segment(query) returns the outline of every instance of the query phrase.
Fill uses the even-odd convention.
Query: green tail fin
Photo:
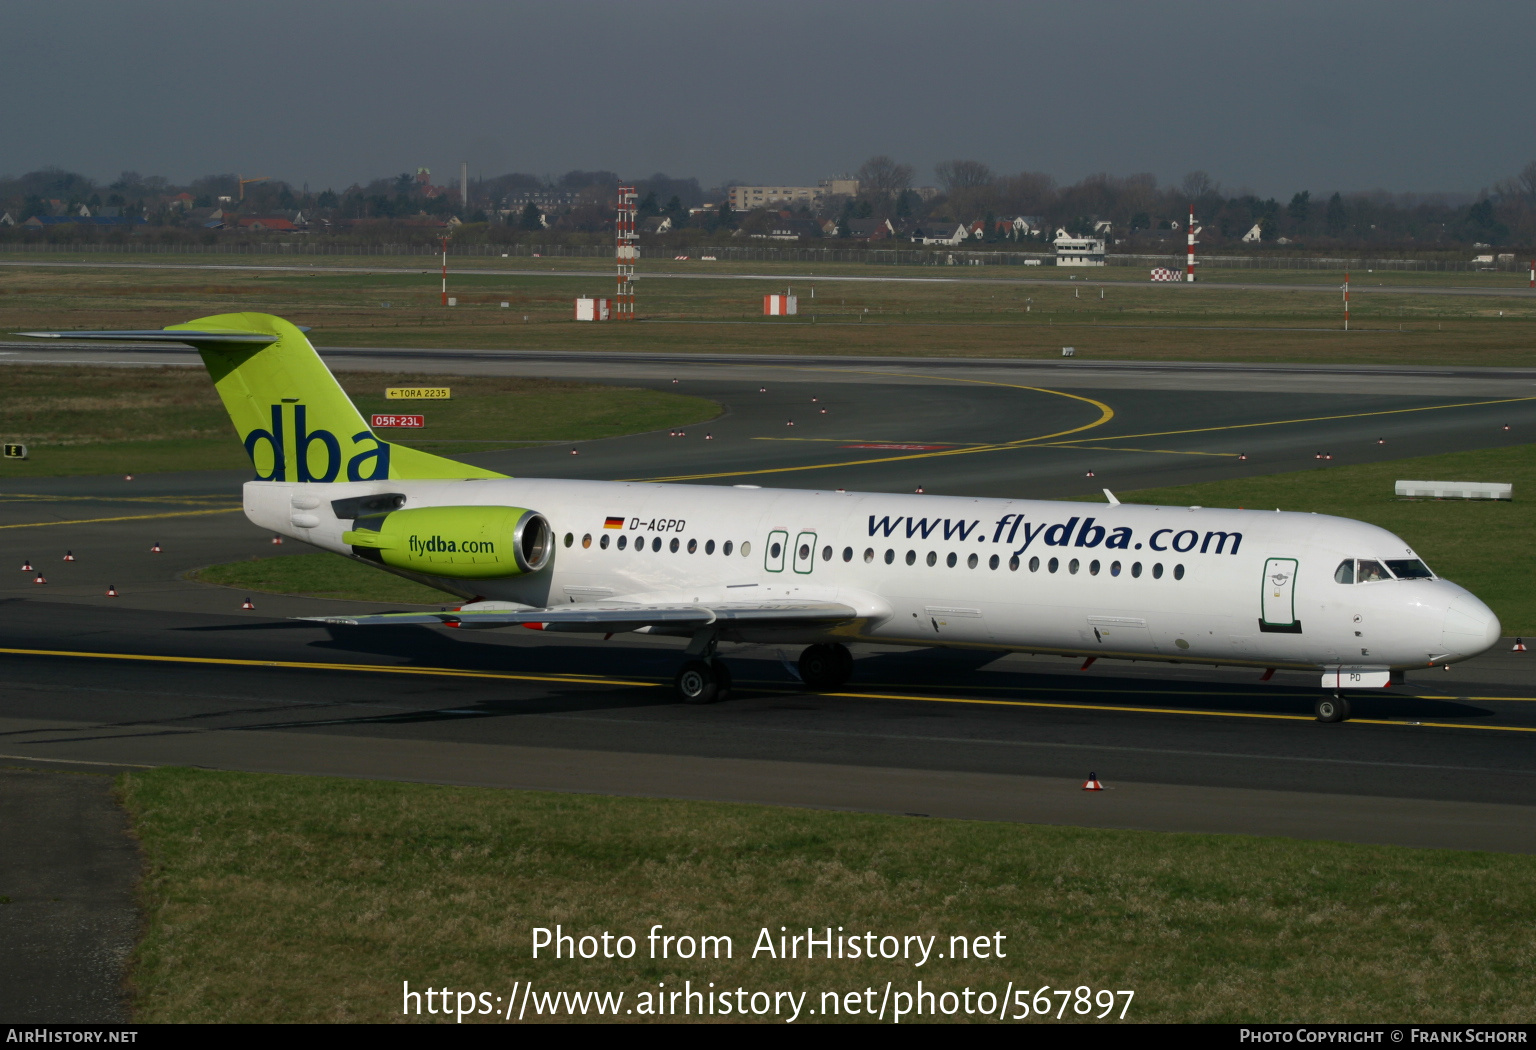
[[[373,432],[299,328],[276,316],[258,313],[235,313],[206,317],[166,328],[166,332],[188,332],[184,341],[197,348],[261,480],[304,482],[434,479],[500,478],[504,475],[385,441]],[[246,333],[273,336],[270,343],[199,340],[195,334]]]

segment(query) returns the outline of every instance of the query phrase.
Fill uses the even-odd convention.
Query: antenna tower
[[[614,311],[614,320],[631,321],[635,319],[634,306],[634,277],[635,261],[638,257],[636,223],[637,205],[637,194],[634,186],[619,186],[618,191],[616,233],[617,284]]]

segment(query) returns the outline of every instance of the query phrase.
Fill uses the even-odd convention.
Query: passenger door
[[[1297,560],[1289,558],[1270,558],[1265,561],[1259,629],[1263,633],[1302,633],[1302,626],[1295,614],[1295,600],[1294,589],[1298,566]]]
[[[808,574],[812,572],[816,561],[816,551],[817,533],[808,531],[801,531],[796,538],[793,557],[793,572],[800,574]]]
[[[785,566],[788,541],[788,532],[780,529],[770,531],[765,547],[764,560],[765,570],[769,572],[782,572]]]

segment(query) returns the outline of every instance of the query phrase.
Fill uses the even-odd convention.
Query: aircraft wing
[[[329,624],[353,626],[378,626],[396,624],[440,624],[445,626],[483,628],[518,625],[556,631],[617,632],[646,627],[699,628],[717,625],[728,627],[787,628],[827,625],[855,619],[859,615],[851,606],[830,602],[765,601],[745,602],[654,604],[588,603],[542,608],[477,610],[453,610],[299,618]]]

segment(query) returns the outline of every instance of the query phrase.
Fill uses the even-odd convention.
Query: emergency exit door
[[[1285,558],[1270,558],[1265,561],[1259,627],[1261,632],[1280,633],[1302,633],[1302,626],[1295,613],[1295,586],[1298,564],[1297,559]]]

